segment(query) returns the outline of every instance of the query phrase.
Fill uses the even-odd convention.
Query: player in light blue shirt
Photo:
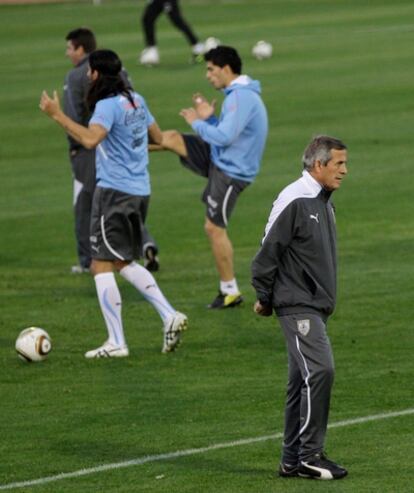
[[[254,179],[259,171],[268,131],[268,121],[266,109],[261,97],[260,83],[241,73],[242,62],[236,50],[228,46],[220,46],[205,53],[204,58],[207,63],[207,79],[215,89],[224,91],[225,97],[219,118],[214,115],[215,103],[211,104],[199,93],[193,96],[194,107],[183,109],[180,114],[197,134],[182,134],[174,130],[163,132],[163,140],[161,148],[173,151],[180,157],[182,163],[196,173],[207,178],[208,182],[202,198],[206,205],[206,215],[204,227],[210,242],[220,280],[218,296],[207,306],[213,309],[222,309],[236,306],[243,301],[235,275],[233,263],[233,247],[227,232],[228,221],[236,203],[237,197]],[[156,145],[153,150],[158,150]]]
[[[151,194],[148,167],[149,162],[148,155],[148,130],[154,124],[155,120],[149,110],[143,97],[136,93],[130,93],[132,101],[128,99],[125,95],[121,94],[98,101],[89,123],[91,125],[99,125],[107,131],[106,138],[98,144],[96,157],[97,173],[97,185],[106,188],[112,188],[133,195],[147,196]]]
[[[98,297],[108,334],[108,340],[101,346],[85,353],[86,358],[125,357],[130,354],[124,335],[121,313],[122,301],[114,274],[116,270],[128,281],[154,306],[163,321],[164,335],[162,353],[171,352],[177,347],[183,330],[187,327],[187,317],[173,308],[161,291],[151,273],[134,261],[142,247],[142,229],[148,205],[150,190],[148,167],[148,140],[157,145],[162,142],[162,133],[142,97],[130,89],[121,75],[122,64],[117,54],[110,50],[97,50],[89,56],[89,75],[91,84],[87,100],[92,117],[87,128],[76,123],[62,112],[56,91],[51,99],[45,90],[41,97],[40,108],[66,131],[74,139],[87,148],[97,148],[97,185],[94,196],[91,223],[92,272],[94,276]]]

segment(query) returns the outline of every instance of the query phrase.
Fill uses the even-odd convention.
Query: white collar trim
[[[322,188],[321,184],[307,171],[305,169],[302,173],[303,178],[305,182],[309,189],[310,189],[314,192],[319,193]]]
[[[235,84],[244,85],[248,85],[251,81],[250,77],[246,75],[240,75],[230,83],[230,86]]]

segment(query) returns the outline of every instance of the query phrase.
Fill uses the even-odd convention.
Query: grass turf
[[[162,128],[188,129],[177,113],[197,90],[222,100],[205,82],[203,65],[188,65],[189,50],[183,38],[163,17],[158,24],[162,66],[146,70],[135,64],[142,45],[139,18],[143,5],[127,1],[107,1],[95,8],[89,3],[1,7],[0,159],[3,189],[0,198],[0,330],[2,439],[0,445],[0,485],[139,458],[276,433],[282,431],[286,370],[285,344],[274,320],[254,318],[251,309],[254,298],[249,279],[249,265],[258,245],[275,194],[300,174],[300,155],[313,134],[326,132],[340,137],[350,146],[349,176],[335,196],[340,260],[338,309],[329,323],[337,370],[330,422],[412,408],[412,248],[414,232],[411,192],[412,45],[414,40],[414,7],[410,1],[344,1],[268,0],[227,2],[184,1],[183,11],[201,37],[213,36],[240,49],[246,72],[261,81],[270,119],[270,134],[260,176],[240,199],[229,228],[236,252],[236,273],[247,302],[237,310],[209,313],[204,306],[215,296],[217,278],[202,225],[204,213],[199,198],[204,182],[181,168],[172,154],[154,154],[151,164],[153,193],[148,224],[160,245],[162,267],[156,279],[173,304],[190,316],[190,328],[177,354],[161,355],[161,324],[155,312],[121,279],[125,329],[132,356],[120,361],[85,361],[83,352],[101,343],[106,335],[90,277],[69,275],[69,266],[75,262],[70,176],[64,135],[37,108],[41,90],[60,88],[69,65],[64,56],[64,34],[78,25],[89,25],[96,33],[100,45],[117,51]],[[20,489],[47,492],[111,491],[118,492],[295,492],[310,491],[371,492],[411,492],[410,476],[412,416],[406,416],[330,430],[327,442],[327,452],[350,469],[350,477],[337,484],[275,479],[273,473],[279,459],[280,439],[99,473]],[[54,348],[46,363],[26,366],[15,357],[13,343],[20,329],[32,325],[44,327],[52,335]],[[260,63],[251,57],[250,49],[259,38],[273,42],[274,58]]]

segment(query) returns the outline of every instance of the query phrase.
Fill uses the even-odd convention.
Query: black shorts
[[[129,262],[140,257],[142,249],[142,231],[148,208],[150,197],[130,195],[113,189],[97,187],[94,194],[91,219],[90,238],[92,258],[98,260],[120,260]]]
[[[180,158],[182,164],[197,174],[202,176],[208,178],[208,183],[202,194],[202,200],[206,205],[206,217],[218,227],[226,228],[231,214],[237,201],[238,196],[250,183],[246,181],[233,178],[226,174],[211,161],[210,146],[198,136],[190,134],[182,134],[186,146],[188,158]]]

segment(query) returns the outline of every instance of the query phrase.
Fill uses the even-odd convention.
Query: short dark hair
[[[320,161],[325,166],[332,158],[331,151],[332,149],[339,150],[346,150],[347,146],[340,140],[334,137],[323,135],[315,136],[305,149],[302,160],[304,169],[308,171],[312,169],[316,161]]]
[[[71,31],[67,34],[65,39],[72,42],[72,43],[76,50],[81,45],[86,53],[91,53],[96,50],[96,41],[94,33],[90,29],[86,28],[78,28]]]
[[[229,65],[234,74],[240,75],[242,71],[242,62],[240,57],[237,51],[233,48],[229,46],[220,45],[210,50],[204,54],[204,59],[207,63],[209,61],[215,65],[222,68],[227,65]]]

